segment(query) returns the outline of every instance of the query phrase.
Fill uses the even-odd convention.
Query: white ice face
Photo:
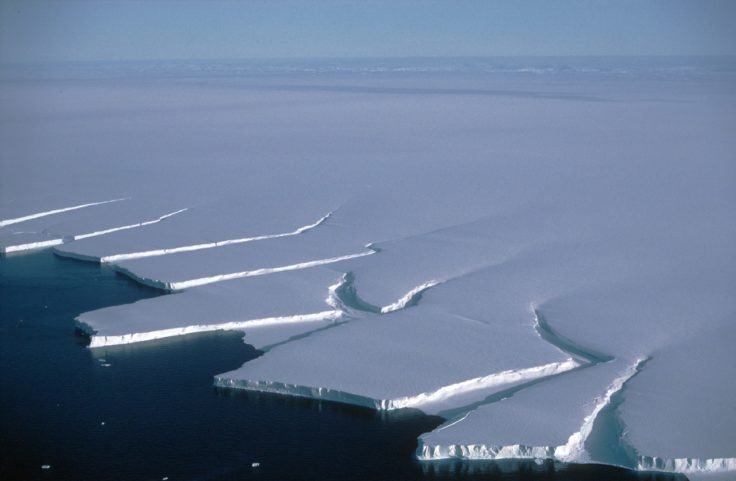
[[[326,399],[389,410],[411,407],[447,418],[447,423],[420,438],[419,459],[531,457],[696,473],[736,471],[736,396],[733,316],[736,312],[736,194],[736,83],[730,71],[645,69],[632,71],[396,72],[241,74],[121,72],[80,80],[59,71],[29,81],[0,77],[0,146],[0,249],[6,254],[51,247],[60,255],[107,264],[137,281],[178,293],[80,315],[78,325],[90,334],[92,348],[214,330],[244,331],[244,340],[267,353],[236,370],[214,377],[220,386]]]

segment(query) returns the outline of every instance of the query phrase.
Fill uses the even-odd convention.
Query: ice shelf
[[[167,72],[166,81],[131,64],[80,76],[59,70],[28,83],[1,78],[0,249],[6,254],[51,246],[58,255],[94,262],[172,294],[82,314],[77,318],[93,349],[211,330],[236,330],[265,354],[228,373],[214,373],[216,385],[343,402],[384,410],[414,408],[448,419],[446,424],[420,438],[419,459],[527,457],[624,465],[630,468],[683,472],[700,480],[734,475],[736,416],[733,399],[736,287],[734,167],[736,99],[732,70],[694,67],[690,58],[686,69],[649,69],[646,65],[528,70],[460,69],[453,62],[440,69],[375,71],[342,64],[317,76],[299,68],[266,76],[215,64],[216,76],[192,67]]]

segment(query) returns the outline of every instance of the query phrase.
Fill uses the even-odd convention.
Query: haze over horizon
[[[0,62],[27,62],[113,60],[317,58],[528,56],[736,55],[736,29],[731,28],[736,17],[736,2],[713,0],[582,1],[566,0],[560,2],[495,0],[458,2],[402,0],[395,1],[375,0],[370,2],[323,0],[308,2],[291,0],[276,2],[248,1],[241,2],[163,1],[141,2],[29,1],[10,0],[0,4]]]

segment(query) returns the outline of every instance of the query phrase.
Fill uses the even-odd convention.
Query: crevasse
[[[110,263],[142,258],[166,255],[220,247],[236,244],[284,237],[295,236],[301,234],[317,227],[324,223],[334,212],[329,212],[315,222],[298,228],[290,232],[232,239],[208,243],[195,244],[170,248],[157,249],[153,250],[125,253],[103,256],[99,258],[99,263]]]
[[[98,205],[127,200],[127,198],[118,198],[120,199],[115,199],[72,206],[36,213],[16,218],[0,220],[0,227],[4,227],[10,225],[47,216],[80,209]]]

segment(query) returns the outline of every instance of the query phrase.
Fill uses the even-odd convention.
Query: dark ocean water
[[[235,368],[260,354],[234,333],[204,334],[92,351],[85,346],[85,338],[75,333],[73,319],[80,312],[155,296],[161,294],[93,264],[58,258],[48,252],[0,258],[0,480],[233,480],[237,479],[302,480],[393,480],[416,479],[592,480],[677,479],[662,475],[642,475],[607,467],[482,463],[456,463],[420,464],[413,459],[417,436],[437,426],[442,420],[411,411],[387,416],[368,410],[335,404],[267,395],[233,393],[212,388],[212,375]],[[516,474],[504,474],[512,467]]]

